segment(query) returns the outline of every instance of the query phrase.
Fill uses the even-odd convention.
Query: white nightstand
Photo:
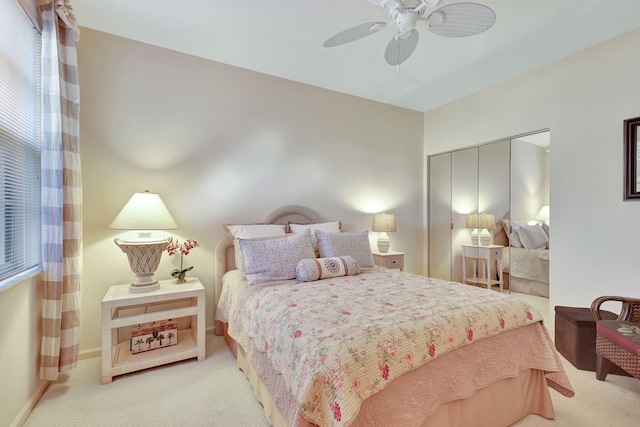
[[[375,265],[381,266],[392,269],[395,268],[400,269],[400,271],[403,271],[404,265],[404,253],[402,252],[388,251],[390,252],[383,253],[376,251],[372,251]]]
[[[187,278],[187,283],[177,284],[175,279],[160,281],[160,289],[144,293],[129,293],[129,284],[111,286],[102,301],[102,365],[101,380],[102,384],[110,383],[115,376],[195,357],[199,361],[204,360],[206,355],[205,336],[205,290],[198,278]],[[190,329],[178,329],[178,344],[149,351],[133,354],[129,349],[129,336],[119,337],[118,328],[170,319],[190,318]],[[157,306],[150,312],[127,315],[126,311],[136,312],[135,308]]]
[[[478,285],[483,285],[490,289],[494,286],[499,286],[501,292],[503,291],[504,279],[503,281],[502,261],[504,253],[504,246],[496,245],[483,246],[469,245],[462,245],[463,283]],[[472,258],[473,262],[472,273],[473,277],[467,277],[467,258]],[[478,261],[481,261],[481,272],[478,268]],[[498,279],[495,279],[496,275]]]

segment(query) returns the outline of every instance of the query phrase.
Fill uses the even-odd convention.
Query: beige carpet
[[[112,384],[100,385],[100,358],[81,360],[77,368],[51,384],[26,422],[26,427],[79,426],[137,426],[185,426],[255,427],[268,426],[259,403],[254,398],[249,384],[235,365],[235,359],[221,337],[207,336],[207,359],[201,362],[185,361],[115,378]],[[596,381],[594,373],[576,369],[567,361],[565,365],[577,395],[570,400],[551,390],[557,418],[551,422],[533,414],[518,423],[516,427],[556,426],[580,427],[631,426],[640,425],[640,380],[610,375],[605,382]]]

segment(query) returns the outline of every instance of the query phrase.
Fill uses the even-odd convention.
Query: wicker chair
[[[591,309],[596,320],[596,351],[597,355],[596,376],[598,380],[604,381],[613,364],[618,366],[636,378],[640,378],[640,299],[615,296],[601,296],[592,302]],[[600,306],[606,301],[614,301],[622,303],[622,308],[617,320],[603,320],[600,311]]]

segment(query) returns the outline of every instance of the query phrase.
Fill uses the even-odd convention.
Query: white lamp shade
[[[108,228],[114,229],[131,230],[165,230],[178,228],[176,223],[158,194],[152,193],[146,191],[142,193],[135,193],[126,204]]]
[[[546,205],[542,207],[538,213],[535,218],[536,220],[546,222],[544,221],[549,221],[550,209],[551,208],[547,205]]]

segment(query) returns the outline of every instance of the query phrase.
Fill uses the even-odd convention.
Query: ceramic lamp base
[[[471,242],[471,244],[476,246],[480,243],[479,242],[478,230],[474,228],[470,236]]]
[[[377,247],[379,252],[381,253],[385,253],[389,251],[390,245],[390,240],[386,232],[381,232],[377,240]]]
[[[491,243],[491,235],[487,229],[483,229],[479,235],[478,238],[480,245],[485,246],[489,246]]]

